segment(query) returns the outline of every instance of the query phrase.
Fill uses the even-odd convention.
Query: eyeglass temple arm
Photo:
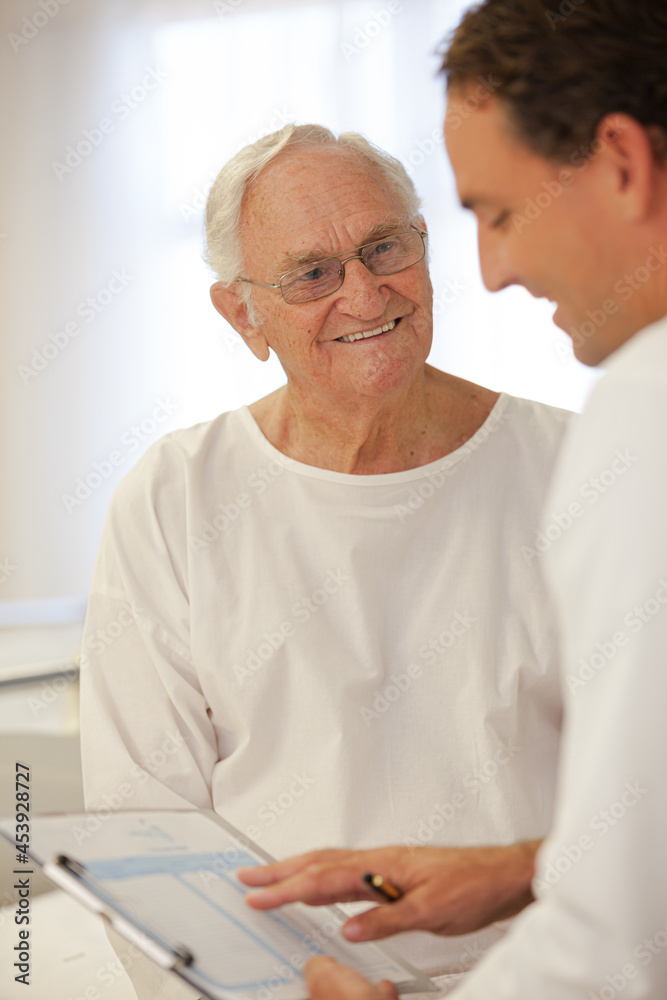
[[[265,287],[275,288],[277,289],[281,287],[280,283],[276,284],[267,283],[243,277],[239,277],[234,280],[243,282],[256,284],[261,285]]]

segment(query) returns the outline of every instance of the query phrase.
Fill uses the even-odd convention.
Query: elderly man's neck
[[[341,401],[302,391],[290,384],[251,405],[250,411],[264,435],[282,453],[302,463],[343,473],[365,475],[399,472],[425,465],[453,452],[471,438],[487,418],[498,398],[498,393],[439,371],[426,365],[413,382],[389,397],[356,396]]]

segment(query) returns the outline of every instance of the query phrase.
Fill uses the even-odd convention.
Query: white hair
[[[361,135],[353,132],[342,133],[337,138],[328,128],[315,124],[289,125],[241,149],[222,169],[216,178],[208,195],[205,218],[206,228],[206,244],[204,258],[224,286],[230,286],[243,272],[240,217],[243,198],[248,187],[268,164],[287,148],[314,146],[327,146],[352,151],[364,157],[379,173],[399,199],[409,222],[421,218],[419,211],[421,203],[412,181],[400,161],[373,144]],[[253,319],[252,286],[241,282],[240,291]]]

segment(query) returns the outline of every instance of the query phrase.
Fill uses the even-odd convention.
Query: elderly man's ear
[[[210,289],[210,294],[213,305],[218,312],[241,336],[254,355],[261,361],[267,361],[270,355],[269,346],[261,327],[253,324],[250,319],[247,306],[236,288],[224,285],[217,281]]]

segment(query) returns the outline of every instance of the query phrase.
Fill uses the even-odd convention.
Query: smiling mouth
[[[396,325],[400,322],[400,317],[372,330],[361,332],[337,338],[337,342],[351,343],[363,339],[369,339],[379,336],[384,333],[389,332],[394,329]]]

